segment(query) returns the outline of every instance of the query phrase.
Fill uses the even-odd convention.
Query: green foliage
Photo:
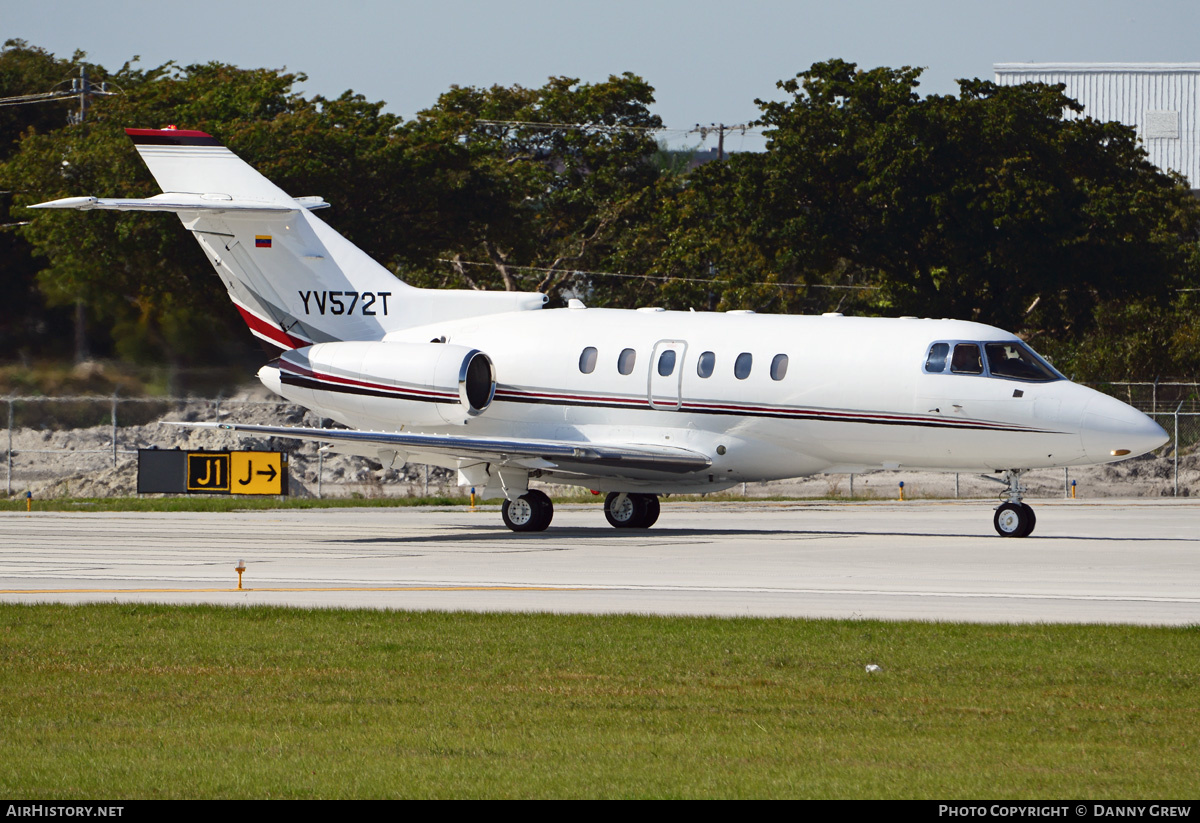
[[[1194,375],[1200,368],[1200,331],[1190,290],[1200,285],[1200,204],[1177,179],[1152,167],[1130,128],[1084,117],[1060,87],[961,80],[958,96],[919,96],[919,69],[870,69],[832,59],[779,84],[787,98],[760,104],[768,149],[687,171],[683,155],[655,144],[652,86],[628,72],[595,84],[557,76],[541,87],[452,88],[408,122],[350,91],[335,99],[306,98],[292,90],[303,75],[219,64],[88,70],[123,93],[95,101],[87,123],[68,127],[42,113],[23,130],[1,109],[0,138],[16,150],[0,160],[0,184],[24,204],[68,195],[149,196],[157,189],[123,134],[123,127],[177,125],[211,132],[289,192],[327,197],[333,226],[414,285],[547,291],[555,301],[579,295],[593,305],[939,316],[973,319],[1016,331],[1053,355],[1067,372],[1112,379]],[[0,266],[11,293],[33,300],[33,285],[50,306],[5,323],[24,341],[48,318],[59,324],[76,301],[85,302],[94,329],[103,328],[113,351],[128,360],[185,363],[237,357],[250,339],[187,233],[163,214],[41,213],[19,232],[0,234],[14,252]],[[76,71],[75,64],[12,40],[0,55],[0,79],[14,91],[39,90]]]
[[[430,284],[449,282],[475,287],[544,291],[556,296],[562,288],[579,287],[572,272],[600,268],[629,224],[638,220],[643,191],[663,172],[652,163],[658,149],[650,130],[662,126],[660,119],[648,112],[654,90],[640,78],[628,73],[592,85],[573,78],[556,77],[539,89],[494,87],[486,89],[452,87],[433,107],[420,113],[411,128],[413,135],[437,141],[449,158],[451,200],[442,211],[440,223],[446,234],[432,239],[447,259],[453,259],[453,278],[405,275]],[[467,262],[485,262],[486,266],[468,266]]]
[[[1178,178],[1160,172],[1148,161],[1131,128],[1078,116],[1081,107],[1064,95],[1062,87],[1030,84],[1010,88],[979,80],[960,81],[960,96],[918,96],[918,68],[862,70],[835,59],[779,84],[790,99],[760,103],[768,137],[768,151],[699,170],[661,216],[647,271],[696,275],[709,267],[721,296],[708,305],[776,310],[844,310],[972,319],[1017,331],[1029,338],[1089,344],[1068,349],[1081,367],[1091,347],[1103,340],[1125,350],[1098,358],[1123,378],[1147,367],[1177,373],[1196,368],[1165,344],[1179,318],[1179,289],[1197,286],[1200,206]],[[1121,344],[1119,315],[1140,315],[1138,329]]]

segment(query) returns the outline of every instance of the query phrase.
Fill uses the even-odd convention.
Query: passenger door
[[[687,346],[686,342],[681,340],[661,340],[655,344],[649,363],[648,390],[648,399],[652,408],[660,410],[678,410],[681,405],[681,387],[684,358]]]

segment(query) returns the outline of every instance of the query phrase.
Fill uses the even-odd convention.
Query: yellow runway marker
[[[437,591],[441,592],[458,591],[585,591],[590,589],[583,587],[559,587],[475,586],[447,586],[439,587],[428,586],[424,587],[283,587],[233,588],[154,588],[52,589],[0,590],[0,594],[52,594],[75,593],[168,593],[259,592],[406,592]]]

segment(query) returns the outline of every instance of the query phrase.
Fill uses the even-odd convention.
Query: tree
[[[1195,277],[1189,251],[1195,240],[1200,210],[1180,180],[1153,167],[1129,127],[1078,116],[1081,107],[1063,94],[1063,87],[1034,84],[1006,87],[979,80],[960,81],[960,96],[917,96],[918,69],[857,71],[853,64],[832,60],[780,85],[793,99],[763,105],[763,122],[771,129],[766,153],[759,239],[783,271],[827,271],[838,259],[872,275],[893,311],[974,319],[1036,335],[1079,337],[1093,326],[1096,309],[1108,301],[1137,299],[1165,309],[1175,288]]]
[[[12,190],[0,193],[0,289],[11,298],[0,305],[0,350],[29,356],[33,341],[51,345],[60,340],[70,341],[71,311],[49,309],[43,305],[36,287],[36,275],[41,265],[29,245],[16,231],[23,219],[12,214]],[[61,59],[22,40],[7,40],[0,52],[0,97],[8,98],[40,94],[63,89],[72,76],[78,73],[76,65],[83,55],[78,52],[72,60]],[[20,137],[28,131],[45,132],[66,124],[68,104],[60,100],[0,106],[0,164],[16,150]]]
[[[445,193],[436,218],[429,221],[431,239],[452,262],[453,277],[414,274],[414,279],[430,284],[446,282],[477,288],[534,290],[555,293],[576,283],[575,271],[600,268],[630,220],[638,219],[639,196],[661,173],[652,161],[658,149],[651,130],[661,127],[661,120],[648,112],[654,90],[640,78],[628,73],[592,85],[573,78],[555,77],[539,90],[520,87],[453,88],[409,126],[407,137],[439,159],[436,181]]]

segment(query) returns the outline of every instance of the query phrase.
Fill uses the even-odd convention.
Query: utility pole
[[[77,113],[68,113],[68,121],[71,125],[85,122],[90,103],[90,98],[94,96],[109,96],[116,93],[109,91],[107,81],[95,86],[88,78],[86,64],[80,66],[80,78],[73,78],[70,92],[71,96],[78,95],[79,99],[79,108]]]
[[[700,133],[702,141],[706,140],[709,133],[715,131],[718,136],[718,160],[723,162],[725,158],[724,145],[724,137],[726,133],[739,129],[743,137],[747,129],[752,127],[752,124],[747,123],[732,125],[728,125],[723,124],[710,124],[704,127],[697,123],[695,127],[689,134]]]
[[[80,77],[72,79],[71,95],[77,94],[79,99],[78,112],[68,112],[68,123],[74,125],[85,123],[90,104],[90,98],[95,95],[109,96],[108,84],[104,82],[97,87],[89,81],[86,64],[80,64]],[[90,359],[90,352],[87,341],[86,322],[86,303],[81,299],[77,299],[75,307],[75,363],[80,364]]]

